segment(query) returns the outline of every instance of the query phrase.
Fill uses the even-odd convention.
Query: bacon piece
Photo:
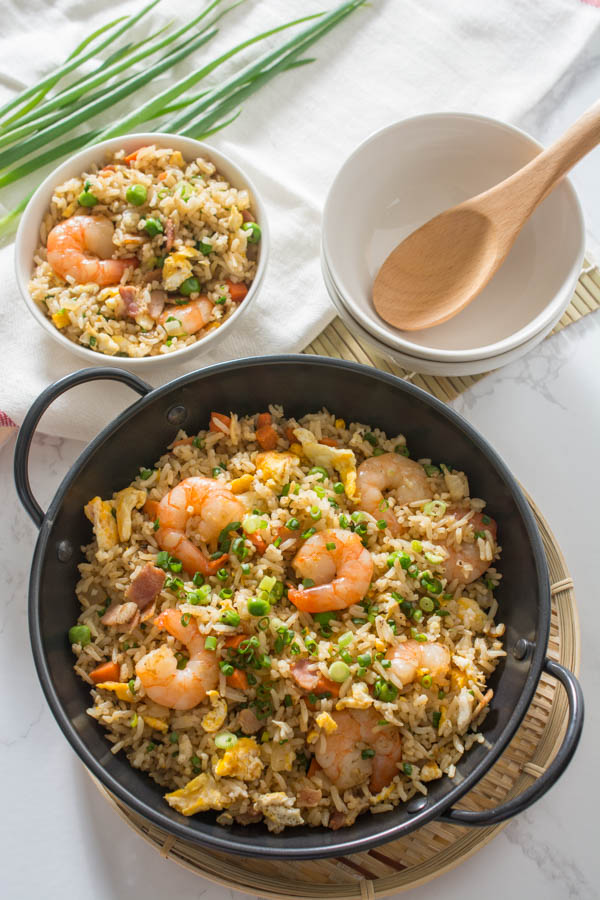
[[[148,563],[131,582],[125,594],[126,600],[131,601],[136,604],[139,610],[144,610],[157,599],[163,587],[166,576],[165,572],[150,563]]]
[[[150,301],[148,305],[148,313],[152,319],[158,319],[164,308],[167,298],[166,292],[161,290],[152,290],[150,293]]]
[[[242,731],[246,734],[254,734],[262,728],[262,724],[251,709],[247,708],[240,711],[239,718],[240,724]]]
[[[253,214],[248,210],[242,210],[241,214],[244,221],[245,222],[251,222],[255,221]]]
[[[165,247],[168,253],[172,249],[174,242],[175,228],[173,223],[168,217],[165,224],[165,232],[166,240]]]
[[[322,794],[321,790],[310,788],[301,788],[297,795],[297,805],[300,807],[309,808],[317,806],[322,798]]]
[[[150,283],[154,281],[162,281],[162,269],[158,268],[146,272],[143,276],[143,281],[146,283]]]
[[[139,302],[138,291],[136,287],[129,285],[121,285],[119,288],[119,294],[125,306],[127,316],[133,318],[144,310],[144,305]]]
[[[317,662],[309,659],[302,659],[295,663],[291,668],[291,672],[292,676],[296,682],[303,690],[318,694],[328,692],[333,696],[338,697],[340,687],[337,683],[325,678],[317,667]]]
[[[247,539],[250,540],[256,549],[259,555],[263,556],[266,550],[267,546],[266,542],[256,533],[252,533],[247,535]]]
[[[119,603],[113,602],[100,620],[103,625],[107,625],[115,628],[120,631],[126,632],[131,630],[136,627],[140,620],[140,610],[134,602]]]

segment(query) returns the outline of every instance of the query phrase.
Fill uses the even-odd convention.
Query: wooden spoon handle
[[[581,116],[556,142],[536,156],[533,160],[504,181],[474,200],[487,208],[488,213],[492,212],[497,214],[499,209],[512,209],[512,218],[518,230],[539,204],[552,190],[560,179],[582,158],[600,143],[600,100]],[[512,243],[514,237],[508,228],[506,237]]]

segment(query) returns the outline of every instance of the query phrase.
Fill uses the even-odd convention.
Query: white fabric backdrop
[[[578,0],[493,0],[461,0],[453,4],[437,0],[373,0],[372,5],[357,11],[309,52],[318,58],[311,66],[279,76],[246,104],[240,118],[223,133],[209,139],[248,171],[266,200],[272,236],[272,253],[268,274],[254,309],[243,319],[243,332],[230,335],[213,354],[206,353],[183,365],[174,365],[146,378],[157,385],[201,365],[245,355],[299,351],[334,317],[319,272],[319,216],[329,184],[348,153],[372,132],[404,116],[442,110],[478,112],[517,123],[577,62],[593,32],[600,27],[600,12]],[[0,46],[0,100],[62,60],[85,35],[116,15],[139,10],[141,1],[4,0]],[[52,381],[81,367],[81,359],[60,349],[37,325],[20,300],[13,273],[12,245],[0,250],[0,408],[19,423],[39,392]],[[333,0],[248,0],[221,21],[219,36],[177,67],[179,76],[241,40],[291,18],[336,5]],[[42,428],[48,433],[88,440],[132,399],[126,389],[107,383],[82,387],[56,403],[43,419]],[[163,21],[192,19],[204,6],[198,2],[165,0],[138,26],[143,32]],[[40,181],[39,175],[7,191],[2,199],[8,209]],[[247,50],[243,58],[251,58],[265,48]],[[168,83],[170,75],[160,77],[160,90]],[[144,99],[156,90],[156,85],[140,94]]]

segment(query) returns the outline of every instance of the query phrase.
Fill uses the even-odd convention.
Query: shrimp
[[[216,688],[219,678],[219,669],[215,653],[205,649],[205,636],[200,634],[194,620],[187,625],[182,625],[180,611],[172,608],[159,615],[154,621],[155,625],[166,630],[186,646],[190,655],[185,668],[179,670],[177,659],[172,649],[165,645],[151,651],[139,660],[135,668],[136,674],[140,679],[149,698],[156,703],[171,709],[186,710],[195,707],[205,699],[207,692]]]
[[[347,608],[363,599],[369,587],[373,572],[373,562],[370,552],[363,546],[360,538],[357,534],[340,529],[328,529],[315,534],[306,541],[293,560],[293,565],[299,577],[312,579],[316,585],[302,590],[291,588],[288,593],[289,600],[298,608],[307,612],[317,612]]]
[[[443,680],[449,671],[451,659],[450,652],[446,646],[435,642],[427,643],[421,643],[414,640],[409,640],[398,644],[387,652],[386,658],[391,661],[390,672],[394,674],[404,686],[414,681],[419,674],[429,674],[437,681]]]
[[[379,456],[370,457],[362,462],[357,471],[357,484],[361,499],[361,506],[372,515],[379,519],[383,518],[394,533],[398,531],[398,523],[392,511],[385,508],[384,490],[389,490],[401,506],[417,500],[429,499],[432,495],[428,479],[422,466],[412,460],[394,453],[386,453]]]
[[[113,242],[114,227],[110,220],[103,216],[76,215],[57,224],[50,232],[47,239],[47,256],[48,262],[56,274],[64,279],[71,277],[79,284],[94,283],[102,287],[118,283],[127,268],[139,265],[136,258],[113,259],[112,255],[115,250]]]
[[[337,725],[337,729],[329,735],[323,737],[317,746],[315,758],[327,777],[342,791],[352,788],[369,780],[370,790],[374,793],[381,791],[393,778],[398,772],[402,746],[398,729],[391,725],[380,725],[381,716],[371,708],[370,710],[349,710],[333,713],[332,717]],[[361,753],[365,746],[375,751],[375,755],[365,759]]]
[[[183,480],[168,492],[158,504],[156,514],[160,526],[155,535],[160,548],[179,558],[188,573],[193,574],[199,571],[205,575],[214,574],[222,564],[224,557],[209,561],[195,544],[185,535],[187,522],[193,516],[201,517],[197,532],[202,541],[214,544],[223,528],[231,523],[242,519],[247,511],[243,502],[233,494],[229,486],[218,483],[212,479],[194,476]]]
[[[190,334],[196,333],[207,325],[212,319],[212,312],[214,305],[207,297],[202,295],[196,299],[189,302],[184,305],[166,307],[159,317],[159,324],[164,325],[169,318],[178,319],[185,333]]]
[[[471,542],[462,541],[461,544],[449,546],[442,544],[448,555],[442,565],[445,575],[449,582],[456,580],[462,584],[469,584],[479,578],[492,565],[497,535],[497,524],[494,519],[476,512],[469,521],[473,528],[475,534],[483,533],[492,546],[492,558],[482,558],[478,538]],[[456,519],[462,518],[464,514],[461,510],[452,510],[447,513]]]

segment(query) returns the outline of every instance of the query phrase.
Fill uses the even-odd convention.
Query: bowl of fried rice
[[[23,214],[16,240],[16,272],[20,291],[30,312],[53,339],[94,364],[117,360],[127,368],[146,369],[167,360],[178,361],[215,346],[240,319],[256,297],[266,270],[270,236],[263,202],[251,181],[232,160],[212,147],[192,139],[169,134],[151,133],[118,137],[80,151],[50,174],[36,191]]]
[[[15,456],[18,493],[40,529],[30,584],[29,616],[34,656],[41,685],[63,732],[87,767],[122,802],[175,836],[249,856],[316,857],[362,851],[442,815],[458,824],[486,825],[505,820],[540,797],[564,770],[576,747],[583,719],[580,690],[572,674],[546,657],[550,620],[550,590],[543,548],[530,508],[513,476],[488,443],[453,410],[406,382],[362,366],[317,357],[287,356],[233,361],[194,372],[153,391],[134,374],[116,369],[80,371],[47,388],[21,427]],[[98,378],[120,380],[143,396],[102,432],[75,463],[45,514],[31,495],[27,478],[27,451],[42,411],[69,387]],[[454,808],[457,801],[488,772],[520,725],[543,671],[563,682],[572,708],[564,742],[552,765],[528,790],[497,808],[477,813]]]

